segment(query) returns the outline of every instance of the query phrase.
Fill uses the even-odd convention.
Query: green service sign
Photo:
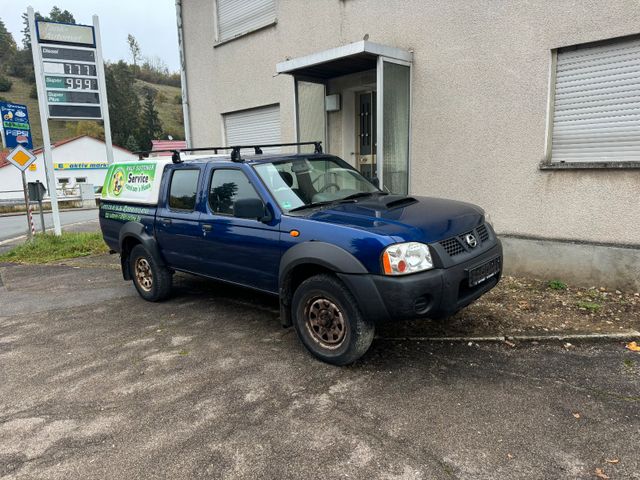
[[[117,163],[110,166],[105,179],[105,183],[103,187],[102,198],[108,200],[130,201],[133,203],[156,203],[159,187],[160,176],[156,177],[156,171],[158,164],[155,162],[136,162],[134,163]]]

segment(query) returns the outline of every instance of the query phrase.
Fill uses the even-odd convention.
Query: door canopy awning
[[[282,73],[300,76],[322,79],[332,78],[376,68],[378,57],[385,57],[408,62],[412,61],[413,54],[408,51],[398,48],[375,43],[365,40],[281,62],[276,65],[276,70],[278,74]]]

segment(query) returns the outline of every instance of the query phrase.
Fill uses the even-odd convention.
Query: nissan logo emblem
[[[465,240],[469,247],[474,248],[477,246],[477,241],[476,237],[472,234],[468,234],[465,236]]]

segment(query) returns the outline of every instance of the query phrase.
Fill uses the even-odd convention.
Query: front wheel
[[[309,352],[324,362],[337,365],[346,365],[354,362],[366,353],[373,340],[375,328],[372,322],[365,319],[359,309],[354,297],[340,280],[331,275],[324,274],[311,277],[300,284],[293,296],[292,305],[293,323],[300,340]]]
[[[155,302],[165,299],[169,295],[172,284],[172,274],[163,266],[159,265],[153,257],[142,245],[136,245],[132,250],[130,254],[130,270],[133,281],[136,288],[141,297],[148,301]]]

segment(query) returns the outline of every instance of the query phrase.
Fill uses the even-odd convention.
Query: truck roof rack
[[[248,145],[205,147],[178,149],[170,149],[150,151],[144,151],[132,152],[138,155],[139,161],[145,158],[149,158],[149,154],[154,153],[172,153],[171,158],[173,163],[183,163],[180,154],[184,152],[212,151],[217,155],[219,150],[231,150],[231,160],[235,162],[240,162],[244,161],[241,156],[240,152],[244,149],[253,149],[256,155],[263,153],[263,148],[312,145],[314,146],[314,153],[319,154],[323,153],[321,141],[311,141],[307,142],[282,143],[270,144]]]

